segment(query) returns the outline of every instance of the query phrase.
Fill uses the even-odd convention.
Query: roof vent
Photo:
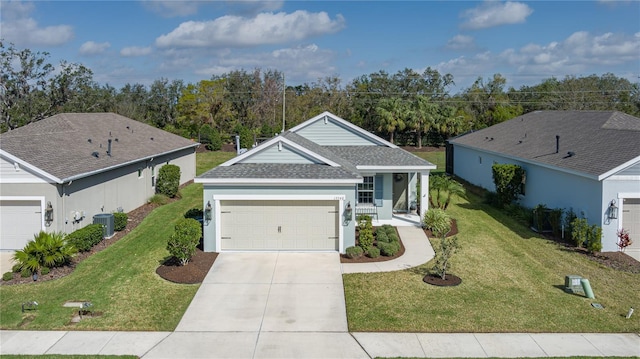
[[[90,137],[88,140],[89,143],[92,143],[92,139]]]
[[[567,158],[575,156],[575,152],[572,151],[568,151],[566,156],[562,157],[564,158]]]
[[[110,156],[111,156],[111,150],[112,140],[110,139],[108,139],[108,144],[107,155]]]
[[[149,139],[152,141],[155,139],[152,137]]]
[[[556,152],[555,152],[556,154],[559,153],[559,146],[560,136],[558,135],[554,136],[556,137]]]
[[[93,157],[98,158],[99,158],[99,153],[97,152],[93,152],[92,155]]]

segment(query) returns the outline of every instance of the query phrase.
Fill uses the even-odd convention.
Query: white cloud
[[[82,55],[95,55],[100,54],[104,52],[111,46],[109,42],[97,43],[93,41],[87,41],[80,46],[79,53]]]
[[[147,0],[141,0],[144,7],[161,16],[169,18],[172,17],[182,17],[197,14],[200,7],[213,5],[218,6],[225,6],[226,13],[241,14],[252,16],[264,11],[274,11],[280,9],[283,5],[285,1],[277,0],[245,0],[239,1],[235,0],[221,1],[185,0],[171,0],[167,1]]]
[[[151,47],[142,47],[132,46],[130,47],[126,47],[121,49],[120,54],[121,56],[128,57],[132,57],[145,56],[151,54],[152,50]]]
[[[345,20],[340,14],[333,21],[326,12],[312,13],[305,11],[296,11],[290,14],[282,13],[262,13],[253,18],[248,18],[236,16],[224,16],[207,22],[189,21],[181,24],[173,31],[156,39],[156,46],[161,47],[244,47],[268,44],[278,44],[293,41],[297,41],[320,35],[334,33],[344,28]]]
[[[516,2],[502,2],[488,1],[475,8],[464,11],[462,17],[467,20],[462,24],[462,28],[477,29],[483,29],[502,25],[522,23],[525,22],[527,17],[534,12],[527,4]]]
[[[475,48],[474,38],[470,36],[464,35],[457,35],[452,38],[448,40],[446,47],[453,50],[462,50]]]
[[[2,28],[1,36],[7,42],[11,42],[18,46],[29,46],[34,45],[55,46],[63,44],[71,40],[74,35],[72,26],[66,25],[60,25],[41,27],[30,15],[34,8],[34,4],[13,1],[7,2],[2,0],[1,22]]]
[[[459,57],[439,64],[434,67],[441,72],[453,74],[457,84],[460,85],[479,76],[496,73],[501,73],[511,81],[517,82],[526,79],[533,81],[537,81],[554,76],[556,77],[589,75],[595,73],[616,72],[616,66],[630,63],[637,64],[640,47],[640,33],[631,35],[608,33],[594,35],[584,31],[580,31],[572,34],[562,41],[554,41],[547,44],[528,44],[518,49],[510,48],[504,50],[499,53],[483,52],[477,54],[471,58]]]

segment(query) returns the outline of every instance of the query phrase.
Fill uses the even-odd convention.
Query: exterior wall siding
[[[216,245],[216,227],[218,224],[215,217],[219,209],[214,199],[214,195],[245,195],[258,196],[265,195],[269,196],[288,195],[293,195],[302,197],[312,195],[345,196],[344,201],[345,205],[350,202],[353,209],[356,203],[355,192],[352,186],[329,186],[325,187],[303,186],[295,186],[291,187],[281,186],[245,186],[241,187],[221,186],[213,186],[204,184],[203,209],[210,203],[212,207],[213,220],[204,224],[204,250],[207,252],[216,252],[220,250]],[[354,210],[350,220],[343,218],[343,209],[340,209],[340,221],[343,228],[343,249],[355,245],[355,212]]]
[[[315,122],[297,131],[298,134],[322,146],[350,146],[375,145],[371,140],[366,138],[360,134],[354,132],[350,129],[344,127],[329,119],[326,123],[321,120]]]
[[[262,151],[243,160],[242,163],[284,163],[307,164],[319,163],[306,156],[297,152],[285,145],[282,146],[282,150],[279,150],[278,144],[276,144]]]
[[[106,172],[101,173],[62,184],[34,183],[3,183],[0,187],[0,196],[6,197],[35,196],[45,196],[45,204],[50,201],[54,210],[54,221],[44,228],[49,232],[60,231],[66,233],[70,233],[87,225],[92,224],[94,215],[101,213],[109,213],[121,210],[128,212],[145,204],[149,198],[155,194],[155,188],[152,184],[152,176],[157,177],[159,169],[168,162],[181,167],[181,176],[180,183],[183,184],[193,179],[195,175],[195,149],[188,149],[182,151],[157,157],[152,160],[135,163]],[[80,218],[76,219],[76,212],[80,213]]]
[[[4,158],[0,158],[0,183],[47,183],[47,180],[43,178],[36,174],[32,173],[26,169],[20,166],[16,167],[13,163],[9,161]]]

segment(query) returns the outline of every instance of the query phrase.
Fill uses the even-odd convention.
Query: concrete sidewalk
[[[537,357],[588,356],[594,357],[609,356],[640,356],[640,336],[636,334],[606,334],[586,333],[582,334],[554,333],[474,333],[464,334],[432,333],[345,333],[265,332],[261,333],[237,332],[89,332],[63,331],[0,331],[0,354],[40,355],[45,354],[108,355],[135,355],[145,359],[156,358],[353,358],[398,357],[436,358],[441,357]]]

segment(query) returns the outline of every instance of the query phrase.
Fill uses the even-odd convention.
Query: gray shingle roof
[[[392,148],[384,146],[326,146],[325,148],[342,158],[356,166],[404,167],[407,166],[433,166],[433,164],[410,153],[400,148]]]
[[[113,113],[62,113],[13,130],[0,135],[0,149],[62,180],[81,177],[90,173],[126,164],[138,160],[197,146],[195,142],[148,125]],[[111,156],[107,155],[108,139],[111,139]],[[92,156],[95,151],[99,157]]]
[[[361,178],[342,167],[333,167],[328,165],[314,164],[287,164],[265,163],[253,164],[255,163],[239,163],[229,166],[219,166],[203,174],[198,178],[245,179],[302,179],[306,180],[323,179],[358,179]]]
[[[535,111],[487,128],[449,140],[455,145],[460,145],[540,163],[594,176],[600,176],[640,156],[640,118],[614,111]],[[556,154],[556,136],[559,136],[559,150]],[[569,156],[570,151],[573,155]]]

